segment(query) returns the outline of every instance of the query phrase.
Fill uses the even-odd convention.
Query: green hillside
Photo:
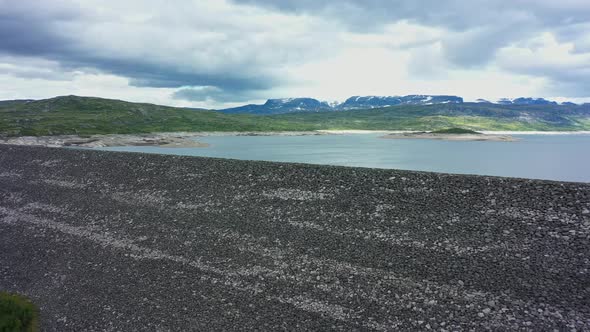
[[[92,134],[166,132],[181,131],[303,131],[327,129],[400,130],[432,130],[454,127],[478,130],[590,130],[590,106],[516,105],[477,104],[473,103],[418,106],[396,106],[379,109],[286,114],[267,116],[243,115],[231,115],[213,111],[196,110],[89,97],[67,96],[35,101],[10,101],[0,102],[0,135],[15,136],[25,135]]]
[[[212,111],[203,111],[155,105],[89,97],[67,96],[28,102],[13,102],[5,104],[0,104],[0,134],[12,136],[28,135],[37,136],[42,135],[79,134],[141,133],[183,131],[260,131],[283,130],[309,130],[309,128],[302,127],[280,120],[265,121],[256,116],[240,115],[227,115]]]
[[[377,109],[334,112],[312,113],[295,113],[273,116],[268,116],[274,118],[287,119],[291,122],[306,123],[333,129],[394,130],[418,130],[425,131],[453,127],[458,127],[476,130],[495,130],[518,131],[532,130],[545,131],[559,131],[590,130],[590,105],[578,105],[572,106],[558,105],[508,105],[465,103],[461,104],[415,105],[395,106]]]

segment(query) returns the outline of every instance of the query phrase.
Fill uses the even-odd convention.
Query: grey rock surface
[[[19,146],[0,146],[0,290],[24,293],[40,306],[42,331],[359,330],[590,330],[590,184],[570,183],[402,171],[305,165]]]

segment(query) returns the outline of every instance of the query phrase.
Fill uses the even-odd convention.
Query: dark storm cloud
[[[173,88],[185,86],[214,86],[233,91],[267,89],[278,83],[274,77],[262,75],[254,76],[247,76],[242,73],[221,72],[207,73],[201,73],[197,71],[187,71],[180,67],[175,67],[162,63],[153,62],[148,59],[122,59],[99,57],[77,51],[59,55],[55,57],[62,63],[64,67],[73,69],[86,67],[130,78],[130,85],[140,87]]]
[[[160,54],[165,53],[164,46],[155,42],[144,50],[119,50],[107,44],[109,39],[100,43],[89,40],[80,33],[89,26],[102,26],[118,19],[113,17],[101,17],[93,14],[92,10],[88,11],[72,6],[73,2],[61,1],[52,2],[46,1],[0,1],[0,55],[36,57],[57,62],[64,71],[85,70],[102,72],[127,77],[131,85],[141,87],[173,88],[187,86],[212,86],[224,91],[245,92],[267,89],[279,83],[279,79],[264,70],[260,70],[260,63],[256,63],[256,57],[239,59],[238,63],[245,70],[236,70],[236,64],[221,65],[212,70],[209,63],[187,60],[183,53],[179,54],[177,63],[169,59],[163,59]],[[15,70],[9,74],[27,78],[33,77],[35,73]],[[224,61],[223,54],[218,55],[212,54],[206,60]],[[39,78],[47,78],[47,73],[39,73]],[[155,57],[136,55],[142,53],[147,55],[151,52]],[[136,28],[131,24],[120,29]],[[114,48],[113,52],[105,52],[109,47]],[[118,38],[115,30],[112,38]],[[105,29],[104,34],[112,33]],[[81,27],[80,31],[75,29]]]
[[[64,7],[60,7],[59,2],[55,2],[55,6],[47,6],[41,1],[37,4],[18,1],[0,0],[0,52],[17,55],[36,56],[42,55],[57,54],[69,49],[71,45],[71,41],[60,34],[56,29],[55,23],[72,21],[83,16],[82,14],[75,9]]]
[[[0,51],[11,54],[32,56],[45,55],[59,52],[67,41],[54,35],[53,32],[49,31],[43,26],[43,22],[29,22],[18,17],[6,17],[6,15],[0,15]]]
[[[153,62],[148,59],[125,59],[117,58],[115,53],[112,57],[102,56],[96,56],[92,49],[84,49],[73,40],[61,36],[52,31],[46,22],[37,22],[31,25],[27,19],[0,17],[0,53],[11,55],[38,56],[59,62],[64,69],[74,70],[86,68],[96,69],[105,72],[130,78],[130,84],[139,87],[167,87],[171,88],[185,86],[217,86],[232,90],[249,89],[265,89],[273,86],[277,80],[273,77],[261,75],[257,77],[244,76],[239,73],[220,72],[216,73],[201,73],[197,71],[187,71],[182,68],[174,68],[161,63]]]

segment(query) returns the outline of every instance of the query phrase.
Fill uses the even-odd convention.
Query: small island
[[[428,132],[424,131],[420,132],[391,133],[380,137],[386,139],[433,139],[438,140],[461,141],[494,141],[511,142],[519,140],[509,135],[495,135],[485,134],[468,129],[454,127],[454,128],[441,129]]]
[[[469,134],[478,135],[482,135],[482,133],[473,130],[455,127],[454,128],[442,129],[431,131],[432,134],[448,134],[465,135]]]

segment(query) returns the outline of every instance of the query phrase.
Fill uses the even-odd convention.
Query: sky
[[[590,102],[590,0],[199,0],[83,0],[0,0],[0,99],[36,99],[73,94],[179,106],[219,108],[262,102],[268,98],[310,97],[328,101],[342,101],[353,95],[445,94],[462,96],[467,100],[525,97],[542,97],[559,101]]]

